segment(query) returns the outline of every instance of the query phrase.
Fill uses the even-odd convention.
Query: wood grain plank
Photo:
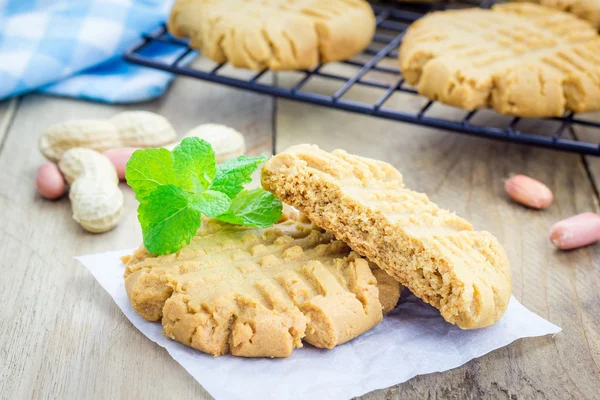
[[[547,229],[554,221],[587,209],[598,211],[597,202],[579,156],[483,140],[279,100],[277,125],[280,149],[299,142],[314,142],[327,149],[339,148],[391,162],[404,173],[408,186],[428,193],[433,200],[467,218],[479,228],[491,230],[505,244],[513,266],[514,295],[529,308],[565,329],[553,338],[524,339],[449,372],[418,377],[407,383],[365,395],[365,399],[434,398],[594,398],[600,389],[600,339],[597,328],[600,324],[600,245],[565,253],[554,251],[547,241]],[[38,133],[51,123],[74,117],[107,117],[121,110],[142,108],[157,111],[170,118],[180,134],[202,122],[226,123],[245,133],[252,153],[269,152],[272,102],[269,98],[179,78],[168,95],[157,101],[138,106],[116,107],[38,96],[27,96],[12,125],[0,158],[3,171],[0,189],[0,249],[4,257],[0,269],[0,298],[1,302],[0,359],[7,361],[0,368],[0,392],[12,398],[211,398],[164,350],[147,340],[129,323],[102,288],[71,257],[75,255],[136,246],[141,242],[133,195],[125,186],[127,212],[117,229],[104,235],[87,234],[72,221],[68,201],[48,202],[35,193],[32,176],[43,159],[36,148]],[[556,195],[555,204],[545,212],[534,212],[509,202],[502,190],[503,179],[513,173],[525,173],[547,182]],[[394,107],[415,110],[423,104],[422,98],[391,98]],[[352,89],[348,98],[373,99],[380,93]],[[327,93],[336,89],[318,81],[312,88]],[[460,112],[443,108],[431,112],[458,117]],[[502,123],[490,115],[482,117],[482,123]],[[287,83],[288,75],[282,73],[282,85]]]
[[[588,127],[581,125],[573,125],[573,132],[576,137],[581,140],[596,144],[600,147],[600,128]],[[585,162],[587,171],[589,174],[595,185],[597,197],[599,196],[600,188],[600,156],[585,156]],[[579,118],[593,122],[600,123],[600,112],[595,112],[593,113],[589,113],[578,115]],[[598,198],[599,202],[600,198]]]
[[[342,148],[350,152],[390,162],[404,174],[407,187],[427,193],[433,201],[472,221],[477,228],[492,231],[505,246],[512,264],[513,293],[526,307],[563,328],[557,336],[520,340],[452,371],[417,377],[404,384],[368,394],[365,399],[444,398],[596,398],[600,390],[600,332],[600,244],[569,252],[557,252],[548,241],[548,229],[555,221],[586,210],[598,210],[596,199],[579,155],[558,152],[470,137],[287,101],[282,99],[278,103],[278,151],[298,143],[315,143],[328,150]],[[515,173],[524,173],[546,182],[555,194],[554,204],[545,211],[533,211],[512,203],[504,193],[503,184],[506,178]],[[399,96],[390,100],[385,106],[416,112],[424,103],[423,99]],[[338,86],[324,81],[308,84],[307,89],[330,95]],[[461,119],[464,112],[437,105],[432,115]],[[485,111],[476,123],[501,126],[505,120]],[[355,88],[351,96],[356,100],[377,98],[380,93],[370,93],[370,89]],[[544,123],[535,122],[526,128],[552,132]],[[291,85],[292,78],[282,74],[280,78],[282,86]]]
[[[0,150],[2,147],[2,145],[8,131],[11,123],[17,110],[19,102],[19,98],[14,98],[0,102]]]
[[[112,106],[34,95],[25,97],[12,124],[0,157],[2,172],[0,191],[0,252],[3,256],[0,271],[1,328],[0,338],[0,398],[46,398],[69,399],[80,398],[207,399],[211,396],[160,347],[145,338],[124,316],[108,295],[72,257],[78,255],[139,246],[141,235],[135,212],[137,205],[131,190],[122,184],[125,197],[125,213],[117,228],[101,235],[87,233],[72,220],[69,201],[65,198],[55,202],[42,199],[35,191],[34,176],[37,168],[44,160],[37,148],[38,134],[50,124],[72,118],[104,118],[127,109],[146,109],[167,116],[180,134],[202,123],[212,122],[228,124],[245,134],[250,154],[270,153],[272,100],[267,97],[246,93],[188,79],[178,79],[167,95],[153,102],[130,106]]]

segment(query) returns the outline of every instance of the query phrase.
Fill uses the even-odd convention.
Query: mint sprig
[[[261,188],[246,191],[243,186],[250,182],[252,173],[268,158],[242,156],[217,165],[214,151],[208,142],[197,138],[185,138],[172,152],[166,149],[145,149],[135,151],[127,163],[126,174],[127,183],[132,187],[140,204],[138,208],[138,219],[142,228],[144,244],[151,254],[169,254],[177,251],[187,244],[196,233],[201,224],[201,215],[221,220],[232,224],[256,227],[266,227],[275,223],[281,218],[282,204],[275,196]]]

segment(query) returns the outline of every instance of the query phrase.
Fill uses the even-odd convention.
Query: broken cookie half
[[[394,308],[400,294],[400,285],[355,253],[331,234],[320,230],[299,213],[287,208],[281,222],[269,228],[259,229],[231,225],[207,219],[190,244],[174,254],[155,257],[142,248],[124,259],[126,263],[125,281],[127,292],[134,309],[148,321],[162,320],[165,336],[215,356],[229,353],[247,357],[287,357],[297,347],[302,347],[303,340],[317,347],[330,348],[354,338],[370,329],[382,320],[382,312]],[[376,275],[382,283],[379,291]]]
[[[405,188],[400,173],[389,164],[349,154],[339,149],[330,153],[311,145],[296,145],[270,159],[262,170],[262,185],[283,201],[303,212],[318,226],[334,234],[363,256],[374,262],[418,297],[438,308],[447,321],[465,329],[486,327],[499,320],[507,308],[511,294],[511,278],[509,261],[503,248],[495,237],[484,231],[475,231],[469,222],[431,202],[426,195]]]

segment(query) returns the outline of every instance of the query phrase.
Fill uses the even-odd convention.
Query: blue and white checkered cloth
[[[164,92],[173,76],[167,73],[129,64],[121,58],[122,53],[140,39],[140,34],[155,30],[166,18],[173,0],[0,0],[0,100],[23,93],[36,90],[57,95],[83,98],[111,103],[137,102],[157,97]],[[173,48],[153,49],[167,55]]]

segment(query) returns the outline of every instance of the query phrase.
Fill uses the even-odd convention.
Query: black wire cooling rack
[[[393,4],[373,5],[376,15],[377,31],[370,46],[361,54],[347,61],[320,65],[308,71],[284,72],[238,70],[231,73],[234,69],[228,64],[216,64],[209,61],[189,65],[189,60],[198,53],[188,46],[188,41],[172,37],[164,26],[149,34],[143,36],[143,40],[125,53],[124,58],[129,62],[165,71],[260,93],[392,120],[432,127],[475,136],[600,156],[600,122],[570,113],[558,118],[528,119],[500,115],[487,109],[461,113],[458,109],[445,113],[433,112],[434,108],[447,107],[421,97],[414,88],[405,83],[397,66],[398,49],[406,29],[414,21],[434,9],[443,9],[453,4]],[[378,92],[376,96],[370,95],[371,101],[365,101],[363,95],[356,101],[348,94],[357,87]],[[157,45],[176,49],[177,55],[165,58],[152,51],[152,47]],[[408,110],[393,107],[401,102],[419,105]],[[585,137],[596,138],[592,141],[577,137],[580,128],[584,130]],[[332,93],[323,93],[322,86],[337,87]],[[390,100],[397,95],[405,96],[400,102]],[[480,7],[489,7],[493,1],[487,0]],[[279,85],[283,82],[294,82],[289,85]],[[319,84],[309,84],[314,79]],[[334,63],[339,68],[331,68]]]

